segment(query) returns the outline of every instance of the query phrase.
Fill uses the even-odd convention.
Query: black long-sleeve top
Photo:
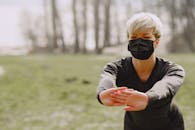
[[[133,112],[126,112],[126,116],[127,114],[132,121],[128,123],[133,123],[141,128],[152,129],[165,127],[164,126],[171,122],[171,117],[169,116],[174,114],[175,118],[177,118],[178,112],[175,115],[175,109],[176,105],[172,105],[172,100],[174,96],[183,82],[185,74],[184,69],[179,65],[169,61],[160,58],[156,58],[156,63],[149,78],[146,82],[141,81],[134,68],[131,57],[127,57],[114,62],[111,62],[106,65],[101,73],[99,84],[97,90],[97,98],[101,104],[99,97],[99,93],[107,89],[114,87],[123,87],[125,86],[129,88],[133,88],[135,90],[146,93],[149,98],[149,103],[145,110]]]

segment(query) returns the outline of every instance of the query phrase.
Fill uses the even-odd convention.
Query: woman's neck
[[[137,73],[145,73],[146,74],[151,73],[155,65],[156,59],[154,52],[150,57],[149,59],[145,60],[140,60],[133,58],[132,57],[132,62],[135,69]]]

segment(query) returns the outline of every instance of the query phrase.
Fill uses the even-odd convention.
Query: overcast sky
[[[43,0],[31,0],[33,1],[27,0],[0,0],[0,6],[26,6],[30,5],[31,6],[36,6],[41,5],[42,1]]]
[[[43,0],[0,0],[0,19],[1,17],[0,24],[0,45],[1,47],[6,46],[20,46],[24,44],[25,44],[21,33],[21,29],[19,25],[20,25],[21,21],[21,15],[22,11],[27,10],[31,12],[36,12],[41,10]],[[66,3],[70,2],[70,0],[59,0],[59,5],[63,5]]]
[[[41,6],[40,0],[32,0],[34,1],[26,0],[0,0],[0,19],[1,17],[0,24],[0,46],[15,46],[22,45],[23,43],[23,42],[20,29],[19,26],[20,22],[19,17],[20,19],[20,14],[24,9],[28,9],[37,10],[35,9]]]

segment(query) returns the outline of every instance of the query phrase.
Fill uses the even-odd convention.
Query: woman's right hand
[[[127,87],[120,87],[118,88],[112,88],[102,91],[99,95],[99,97],[102,103],[107,106],[122,106],[126,105],[126,98],[120,97],[122,98],[114,98],[115,93],[121,93],[119,92],[123,91],[127,89]]]

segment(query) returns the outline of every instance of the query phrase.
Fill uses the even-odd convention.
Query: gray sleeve
[[[116,64],[112,63],[110,63],[106,65],[102,71],[100,75],[100,78],[98,86],[96,91],[96,95],[99,102],[101,103],[101,100],[99,98],[99,94],[103,91],[110,88],[116,87],[116,77],[118,70]]]
[[[181,66],[175,64],[170,66],[166,74],[160,81],[156,82],[152,88],[145,93],[148,95],[149,99],[148,107],[158,107],[169,103],[173,100],[172,99],[182,84],[184,80],[185,75],[185,71],[184,70]]]

